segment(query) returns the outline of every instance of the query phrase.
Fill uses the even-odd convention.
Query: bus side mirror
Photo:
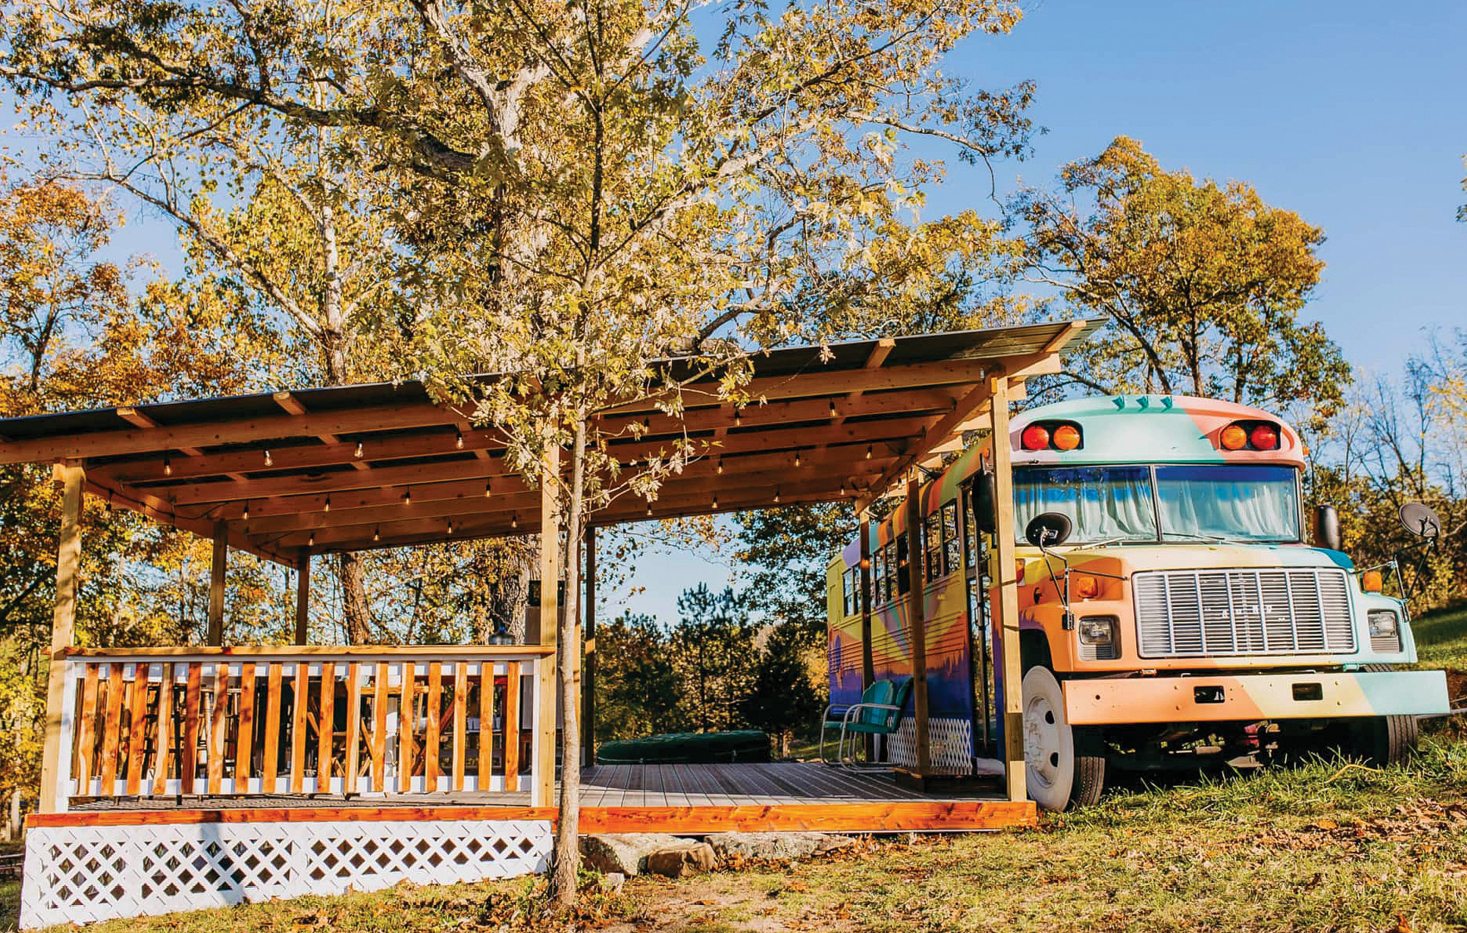
[[[1342,550],[1342,538],[1337,510],[1331,505],[1321,505],[1316,508],[1315,521],[1315,541],[1316,545],[1326,549],[1337,551]]]
[[[1065,514],[1057,512],[1045,512],[1034,517],[1029,523],[1025,532],[1025,538],[1031,544],[1042,549],[1063,544],[1070,537],[1073,527],[1071,519]]]
[[[973,485],[972,504],[974,511],[975,524],[979,532],[991,535],[996,531],[996,482],[994,474],[986,470],[976,474]]]

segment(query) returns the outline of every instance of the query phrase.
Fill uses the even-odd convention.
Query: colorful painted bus
[[[1334,547],[1308,545],[1300,489],[1305,450],[1294,429],[1265,411],[1226,402],[1186,397],[1128,396],[1068,401],[1031,410],[1011,421],[1019,617],[1025,751],[1029,793],[1042,806],[1056,810],[1097,800],[1108,768],[1156,768],[1249,756],[1269,760],[1333,747],[1380,762],[1399,760],[1416,742],[1416,717],[1449,709],[1443,672],[1402,670],[1417,659],[1405,603],[1382,592],[1381,573],[1356,568],[1327,526],[1313,535]],[[990,438],[969,448],[921,490],[921,554],[908,554],[907,509],[899,507],[831,561],[828,572],[830,698],[836,709],[856,701],[868,681],[911,676],[913,669],[909,595],[914,568],[923,599],[931,771],[963,776],[990,769],[1003,748],[1003,642],[992,637],[990,534],[993,527]],[[911,709],[878,754],[897,767],[916,765]]]

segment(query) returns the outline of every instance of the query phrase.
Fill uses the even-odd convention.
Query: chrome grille
[[[1180,657],[1352,653],[1355,649],[1355,635],[1346,574],[1340,569],[1230,569],[1138,572],[1131,577],[1141,657]]]

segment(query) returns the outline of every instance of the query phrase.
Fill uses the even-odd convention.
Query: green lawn
[[[1416,619],[1411,623],[1417,642],[1419,660],[1423,666],[1434,668],[1445,668],[1467,673],[1467,607],[1458,607],[1450,610],[1439,610]]]

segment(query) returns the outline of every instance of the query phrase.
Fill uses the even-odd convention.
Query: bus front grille
[[[1346,572],[1332,569],[1229,569],[1136,572],[1132,577],[1140,656],[1149,658],[1354,653],[1356,646]]]

